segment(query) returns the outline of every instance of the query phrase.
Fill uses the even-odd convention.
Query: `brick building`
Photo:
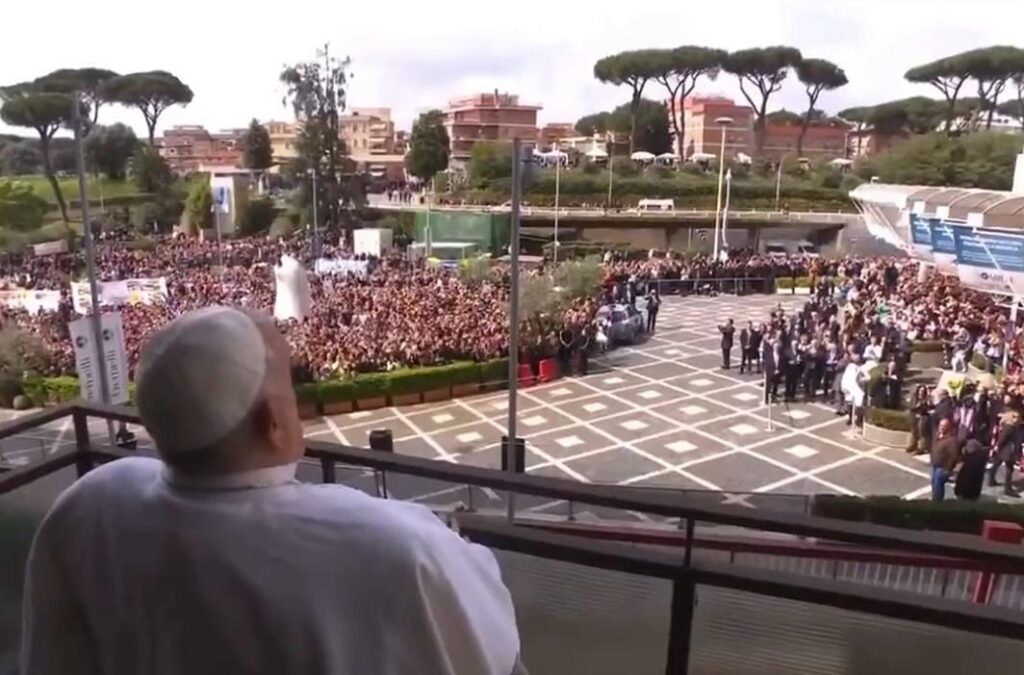
[[[165,159],[172,171],[179,173],[186,173],[194,171],[208,171],[214,168],[235,167],[239,165],[241,157],[239,142],[245,130],[228,130],[213,134],[200,125],[179,125],[166,130],[157,142],[158,153]]]
[[[828,160],[847,157],[847,147],[848,127],[837,125],[835,126],[809,126],[805,134],[800,155],[812,161]],[[764,147],[761,156],[766,159],[776,160],[784,156],[797,157],[797,147],[801,129],[799,125],[769,123],[765,125]]]
[[[538,147],[544,150],[549,150],[554,148],[556,144],[579,136],[573,124],[569,123],[549,123],[544,125],[540,130],[538,140]]]
[[[339,132],[350,155],[387,155],[394,152],[395,142],[395,127],[391,117],[391,109],[383,106],[373,108],[353,108],[349,113],[339,116]]]
[[[726,156],[733,157],[738,153],[750,154],[750,149],[753,144],[753,114],[748,105],[738,105],[730,98],[718,96],[690,96],[685,99],[683,109],[684,118],[683,122],[684,146],[682,155],[687,158],[697,154],[720,155],[723,128],[714,121],[722,117],[729,117],[733,121],[725,130]],[[673,129],[673,147],[678,152],[678,146]],[[675,114],[679,115],[678,104],[671,110]]]
[[[451,100],[446,110],[444,123],[450,138],[452,159],[458,161],[468,160],[474,144],[480,140],[511,142],[515,138],[523,139],[529,147],[535,145],[538,139],[537,114],[542,106],[521,104],[518,95],[496,92],[477,94],[469,97]]]

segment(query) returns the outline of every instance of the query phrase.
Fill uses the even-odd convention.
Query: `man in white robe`
[[[512,602],[491,552],[461,539],[424,506],[375,498],[343,486],[299,483],[295,478],[296,464],[303,454],[302,429],[290,380],[288,345],[269,318],[214,306],[180,317],[155,335],[143,350],[137,379],[139,412],[159,451],[160,459],[139,457],[114,461],[87,474],[61,496],[37,532],[27,570],[22,657],[23,675],[171,675],[274,675],[345,674],[508,675],[519,670],[519,641]]]

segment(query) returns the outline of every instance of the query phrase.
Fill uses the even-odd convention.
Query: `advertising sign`
[[[930,236],[933,261],[941,274],[957,275],[956,262],[956,247],[954,232],[958,224],[943,220],[930,219]]]
[[[101,315],[101,345],[96,345],[91,319],[85,317],[72,321],[68,325],[74,351],[77,372],[79,377],[82,398],[91,402],[102,402],[102,391],[98,368],[104,367],[106,374],[110,403],[121,404],[129,402],[128,383],[128,365],[121,313],[114,312]]]
[[[1016,295],[1014,288],[1024,291],[1024,237],[1017,235],[987,231],[964,227],[955,227],[954,232],[957,268],[961,282],[970,287],[985,291]]]
[[[351,275],[359,277],[363,277],[367,276],[369,263],[364,260],[340,259],[333,259],[321,258],[316,260],[314,268],[316,273],[320,275],[328,275],[332,274]]]
[[[925,262],[933,262],[932,245],[931,220],[923,215],[913,213],[909,215],[909,224],[912,249],[916,258]]]

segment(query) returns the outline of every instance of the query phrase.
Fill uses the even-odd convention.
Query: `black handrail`
[[[1024,638],[1024,615],[996,607],[966,603],[951,603],[946,600],[848,582],[800,576],[767,570],[708,565],[699,561],[684,565],[682,556],[651,548],[642,548],[592,540],[514,525],[477,515],[455,514],[453,521],[459,532],[475,542],[488,547],[591,567],[658,578],[719,587],[862,612],[982,634],[1020,639]]]
[[[306,447],[306,456],[320,461],[325,482],[333,482],[335,462],[448,482],[624,510],[638,511],[686,520],[688,532],[696,522],[724,525],[952,557],[981,562],[998,563],[1001,568],[1024,575],[1024,550],[1019,546],[988,542],[969,535],[912,531],[866,523],[844,522],[816,516],[762,512],[744,507],[708,504],[680,494],[639,494],[638,490],[616,486],[594,485],[571,480],[520,474],[309,440]],[[121,406],[93,404],[77,404],[28,416],[13,423],[0,424],[0,439],[13,434],[8,430],[14,426],[19,432],[31,427],[30,422],[45,423],[70,414],[76,419],[79,473],[86,472],[94,461],[104,461],[122,455],[107,448],[92,448],[84,421],[89,416],[138,424],[138,417],[132,409]],[[30,472],[34,479],[68,465],[67,458],[62,454],[35,465],[0,475],[0,495],[31,481],[24,477]]]

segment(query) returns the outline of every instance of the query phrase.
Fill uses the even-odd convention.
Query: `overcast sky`
[[[497,89],[519,94],[523,101],[543,105],[539,123],[566,121],[627,101],[629,92],[593,80],[593,61],[619,50],[692,44],[731,49],[787,43],[801,49],[804,55],[829,59],[844,68],[851,83],[840,91],[823,95],[819,106],[828,111],[916,94],[936,95],[930,87],[907,84],[901,75],[913,65],[966,49],[995,44],[1021,44],[1024,4],[1018,0],[864,0],[849,2],[814,0],[734,0],[708,3],[671,0],[605,3],[535,0],[489,3],[478,0],[344,2],[316,0],[258,3],[235,0],[178,0],[172,3],[142,3],[126,0],[51,0],[43,12],[32,2],[4,3],[5,36],[0,42],[0,84],[27,80],[61,67],[98,66],[121,72],[157,69],[170,70],[192,87],[196,97],[189,107],[171,109],[160,118],[160,129],[176,124],[203,124],[212,130],[245,125],[249,119],[290,119],[277,78],[283,64],[313,58],[318,45],[329,41],[333,52],[351,57],[350,106],[390,106],[400,128],[408,128],[418,112],[443,105],[450,97]],[[127,122],[144,134],[141,112],[109,107],[101,112],[100,123]],[[793,78],[769,107],[800,108],[805,105],[802,89]],[[739,96],[735,78],[724,74],[715,82],[701,82],[699,91]],[[662,99],[661,86],[651,83],[645,94]]]

